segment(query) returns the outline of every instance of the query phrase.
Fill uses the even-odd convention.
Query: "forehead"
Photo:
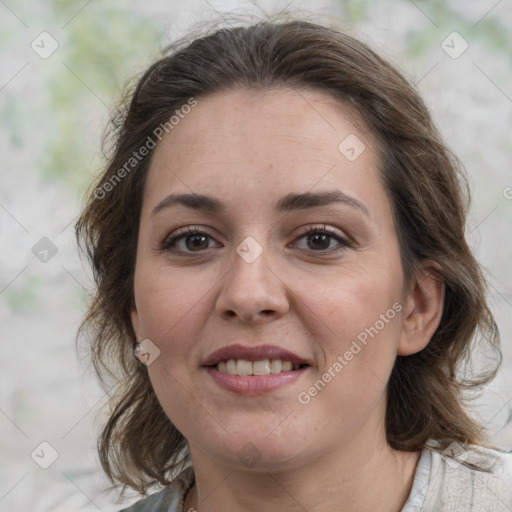
[[[357,196],[359,189],[382,194],[377,168],[377,153],[375,141],[356,114],[326,94],[317,91],[282,88],[259,92],[244,90],[230,91],[197,98],[197,104],[161,140],[154,151],[145,190],[145,203],[156,203],[171,191],[204,193],[210,192],[218,196],[227,195],[235,191],[234,199],[260,200],[274,198],[276,194],[283,195],[291,190],[301,192],[315,188],[324,189],[336,187]]]
[[[338,157],[338,140],[352,134],[357,134],[368,142],[370,137],[362,121],[353,108],[336,100],[326,93],[319,91],[294,89],[284,88],[255,91],[243,89],[218,93],[198,98],[196,104],[163,139],[174,139],[175,145],[183,149],[193,146],[197,149],[205,148],[213,143],[221,144],[223,150],[232,152],[241,150],[254,152],[268,147],[269,142],[275,141],[271,148],[287,143],[300,146],[304,152],[310,149],[326,150]],[[260,146],[259,141],[264,141],[264,147]],[[166,144],[159,144],[161,149]],[[243,142],[241,147],[237,142]]]

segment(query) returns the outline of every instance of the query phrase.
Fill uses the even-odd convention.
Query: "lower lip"
[[[217,384],[224,389],[238,394],[247,395],[257,395],[262,394],[276,390],[295,382],[310,368],[305,367],[298,370],[258,376],[239,376],[220,371],[213,367],[207,367],[206,371]]]

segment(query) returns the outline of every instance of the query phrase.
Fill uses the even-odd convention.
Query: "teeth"
[[[279,359],[265,359],[252,362],[247,360],[239,359],[240,360],[229,359],[231,360],[219,362],[216,366],[217,370],[234,375],[244,376],[257,375],[264,375],[280,373],[299,369],[300,365],[294,365],[289,361],[283,361]]]
[[[244,376],[248,376],[252,374],[253,367],[252,362],[245,360],[237,360],[236,363],[236,374],[239,375]]]
[[[273,373],[280,373],[282,370],[282,361],[278,359],[274,359],[270,361],[270,372]]]
[[[255,375],[266,375],[270,373],[270,363],[269,359],[265,359],[260,361],[256,361],[252,363],[252,373]]]
[[[293,367],[292,363],[289,361],[283,361],[282,366],[282,370],[283,372],[287,371],[291,371]]]
[[[226,372],[230,374],[235,375],[237,374],[237,366],[236,361],[231,359],[226,362]],[[219,368],[218,368],[219,370],[221,369]]]

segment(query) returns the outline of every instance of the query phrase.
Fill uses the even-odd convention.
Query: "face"
[[[370,136],[321,93],[282,89],[257,94],[242,90],[197,98],[197,105],[164,137],[154,151],[143,196],[135,276],[135,309],[132,314],[133,326],[140,339],[148,339],[161,353],[147,368],[154,390],[165,412],[190,443],[193,456],[200,453],[231,467],[249,467],[248,457],[258,461],[258,468],[300,465],[355,441],[369,442],[384,430],[386,385],[395,360],[402,331],[403,275],[398,242],[389,202],[380,179],[375,144]]]

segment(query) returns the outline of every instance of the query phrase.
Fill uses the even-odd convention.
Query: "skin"
[[[131,322],[140,339],[148,338],[160,349],[160,355],[148,368],[151,383],[166,414],[189,441],[197,482],[187,497],[183,510],[216,511],[367,511],[396,512],[401,509],[410,491],[419,454],[391,450],[385,436],[386,385],[397,355],[409,355],[425,348],[441,319],[444,287],[429,274],[432,262],[423,262],[417,278],[405,282],[390,204],[379,175],[375,141],[353,116],[343,115],[330,98],[316,91],[296,91],[284,88],[257,93],[240,90],[198,98],[198,104],[155,148],[143,197],[135,277],[135,303]],[[249,345],[274,344],[292,351],[310,361],[311,367],[294,384],[259,396],[236,395],[219,387],[200,365],[211,352],[234,342]],[[360,333],[374,324],[397,302],[402,308],[306,406],[298,401],[298,394],[308,390],[348,349]],[[337,189],[365,204],[367,214],[352,205],[337,203],[283,213],[275,211],[274,204],[286,194],[324,191]],[[211,195],[225,203],[225,212],[217,215],[176,204],[151,215],[152,209],[170,193],[193,193]],[[162,243],[180,227],[198,226],[209,234],[198,250],[191,239],[182,238],[169,250],[161,250]],[[324,245],[299,233],[302,227],[326,225],[350,243],[346,247],[331,236]],[[351,162],[338,149],[339,143],[354,133],[367,147],[357,159]],[[235,250],[249,236],[257,241],[263,253],[249,264]],[[236,454],[250,442],[259,460],[249,468]]]

